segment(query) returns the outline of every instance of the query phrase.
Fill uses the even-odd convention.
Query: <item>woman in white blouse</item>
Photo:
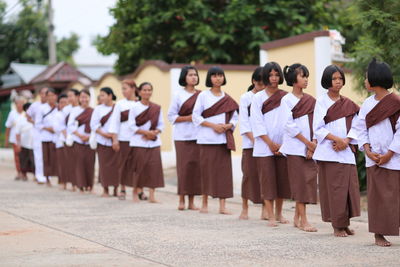
[[[161,157],[161,152],[160,148],[161,144],[160,134],[164,127],[161,109],[162,107],[150,101],[153,91],[153,86],[147,82],[143,82],[138,89],[139,95],[141,99],[130,109],[128,122],[130,129],[133,133],[130,139],[130,146],[132,147],[133,161],[133,181],[134,193],[133,198],[134,202],[139,202],[139,191],[145,187],[149,188],[149,203],[158,203],[155,197],[155,188],[164,187],[164,180]]]
[[[185,66],[181,71],[179,79],[179,84],[184,87],[177,89],[172,99],[168,114],[169,121],[173,124],[174,128],[173,136],[175,143],[178,184],[177,189],[179,197],[179,203],[178,210],[185,210],[185,197],[187,194],[189,200],[188,209],[193,210],[198,210],[194,203],[194,195],[201,195],[201,181],[199,157],[201,153],[197,144],[197,134],[198,128],[192,123],[192,114],[195,102],[200,91],[195,89],[199,82],[198,72],[196,68],[192,66]]]

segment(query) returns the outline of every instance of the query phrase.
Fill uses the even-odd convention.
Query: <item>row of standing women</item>
[[[224,72],[220,67],[212,67],[208,71],[205,83],[209,90],[200,91],[195,88],[200,83],[197,69],[191,66],[183,67],[179,80],[180,88],[173,97],[168,113],[168,119],[174,126],[174,137],[177,163],[179,210],[186,209],[184,196],[188,196],[188,209],[197,210],[193,196],[202,195],[201,213],[208,213],[208,197],[219,198],[221,214],[230,214],[225,204],[225,199],[233,197],[233,188],[231,151],[236,149],[233,132],[240,118],[240,130],[243,140],[242,169],[243,173],[242,190],[243,207],[240,219],[248,219],[248,200],[262,204],[261,219],[268,220],[268,226],[274,227],[290,222],[281,214],[284,199],[292,199],[297,202],[293,224],[302,231],[313,232],[318,230],[307,221],[306,204],[316,204],[318,191],[321,205],[322,221],[331,222],[335,236],[344,237],[355,234],[350,228],[350,218],[360,215],[360,198],[355,155],[357,147],[367,154],[369,228],[375,235],[376,245],[390,246],[384,235],[398,235],[400,223],[400,98],[387,90],[394,84],[389,65],[373,60],[368,67],[365,80],[366,88],[374,94],[365,100],[361,108],[349,99],[341,95],[340,91],[345,83],[345,75],[340,67],[333,65],[326,67],[322,76],[321,85],[328,91],[316,99],[302,91],[307,88],[309,72],[305,65],[297,64],[285,67],[283,71],[278,63],[270,62],[254,71],[249,90],[241,96],[240,105],[221,89],[227,82]],[[41,136],[45,176],[58,175],[62,184],[70,183],[83,191],[93,189],[95,152],[92,148],[97,144],[99,163],[99,179],[104,189],[103,196],[109,196],[109,186],[114,187],[114,195],[118,194],[117,187],[121,185],[120,199],[125,199],[126,187],[133,187],[134,202],[144,197],[142,188],[150,188],[149,201],[157,202],[154,194],[155,188],[164,186],[160,149],[161,143],[159,135],[163,129],[162,111],[160,106],[150,101],[153,90],[151,83],[143,83],[137,88],[133,81],[127,80],[123,82],[124,99],[114,104],[115,96],[111,88],[102,88],[100,94],[102,104],[93,109],[89,107],[90,95],[88,91],[69,90],[67,95],[57,96],[53,89],[47,89],[47,103],[38,111],[38,115],[28,112]],[[284,81],[294,89],[289,93],[278,88]]]

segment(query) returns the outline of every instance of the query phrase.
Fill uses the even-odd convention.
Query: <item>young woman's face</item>
[[[189,69],[187,74],[186,77],[186,84],[190,86],[194,86],[197,85],[198,81],[198,76],[196,70],[192,69]]]
[[[75,95],[75,93],[71,91],[69,91],[68,93],[67,91],[68,103],[72,105],[77,105],[79,102],[79,96]]]
[[[22,112],[23,110],[24,100],[20,99],[18,100],[16,100],[15,103],[16,108],[18,112]]]
[[[42,88],[39,93],[40,98],[43,103],[47,101],[47,93],[46,95],[47,91],[47,88]]]
[[[265,83],[264,85],[263,81],[259,81],[253,80],[252,83],[253,81],[254,88],[257,92],[263,90],[265,87]]]
[[[218,87],[222,86],[222,85],[224,82],[224,75],[219,73],[211,75],[211,82],[213,86]]]
[[[131,99],[135,92],[136,88],[132,87],[125,83],[123,83],[122,86],[122,92],[123,96],[127,99]]]
[[[146,84],[147,85],[142,86],[142,88],[139,92],[139,94],[141,98],[141,99],[145,100],[149,100],[151,98],[153,91],[152,87],[150,85]]]
[[[335,92],[339,92],[343,86],[343,78],[339,71],[332,74],[332,87],[329,89]]]
[[[303,89],[307,88],[308,84],[308,77],[307,77],[301,72],[302,73],[298,73],[296,78],[297,80],[296,84],[298,84],[296,85]]]
[[[66,106],[68,105],[68,99],[64,97],[60,99],[58,103],[59,110],[61,110]]]
[[[89,105],[90,100],[90,96],[85,93],[82,92],[79,97],[79,101],[82,107],[88,107]]]
[[[107,105],[108,104],[112,102],[112,94],[110,94],[110,95],[104,92],[105,91],[100,91],[100,95],[99,93],[100,98],[100,102]]]
[[[52,92],[48,92],[46,97],[47,99],[48,104],[53,106],[54,105],[56,104],[57,100],[57,95]]]
[[[271,70],[271,72],[269,74],[269,82],[271,87],[276,88],[278,87],[280,78],[279,72],[275,71],[276,70]]]

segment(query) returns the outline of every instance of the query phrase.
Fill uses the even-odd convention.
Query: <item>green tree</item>
[[[400,53],[400,47],[398,43],[400,39],[400,1],[396,0],[384,0],[380,1],[368,0],[355,0],[353,5],[348,8],[347,12],[353,15],[349,21],[352,26],[351,29],[356,31],[358,34],[350,55],[354,58],[354,62],[350,63],[349,66],[355,75],[358,85],[355,89],[367,95],[364,85],[365,74],[368,64],[373,57],[386,62],[390,65],[394,76],[395,86],[398,90],[400,79],[400,67],[399,63]]]
[[[116,69],[121,75],[130,72],[144,60],[149,59],[160,59],[169,62],[184,62],[193,61],[209,63],[257,64],[259,55],[259,45],[268,41],[316,30],[338,26],[338,7],[342,1],[338,0],[312,0],[296,1],[254,0],[188,0],[184,1],[172,0],[119,0],[114,8],[110,11],[116,21],[106,36],[99,36],[95,42],[98,50],[102,53],[108,55],[114,53],[118,55]]]
[[[6,20],[4,19],[6,10],[6,6],[4,2],[0,0],[0,51],[3,51],[0,55],[0,72],[4,72],[9,66],[10,62],[48,64],[47,22],[47,7],[39,5],[37,1],[29,0],[21,0],[22,10],[16,15]],[[78,50],[79,46],[78,42],[79,38],[76,34],[72,33],[69,37],[61,39],[57,44],[57,57],[58,61],[66,61],[73,63],[72,58],[72,54]]]

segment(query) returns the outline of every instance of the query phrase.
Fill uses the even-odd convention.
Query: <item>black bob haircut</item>
[[[57,95],[56,91],[54,90],[56,89],[51,88],[47,88],[46,95],[48,95],[48,93],[52,93]]]
[[[74,88],[72,88],[67,91],[69,92],[73,92],[75,96],[79,96],[80,92],[80,91]]]
[[[23,110],[26,111],[28,110],[31,105],[31,103],[29,102],[25,103],[23,106]]]
[[[333,75],[335,72],[339,72],[343,80],[343,85],[345,85],[345,77],[344,72],[339,66],[335,65],[329,65],[324,69],[321,80],[321,84],[323,88],[328,89],[332,87],[332,81]]]
[[[63,98],[68,98],[66,94],[65,93],[61,93],[58,97],[57,102],[58,102]]]
[[[269,62],[263,66],[263,81],[265,85],[270,85],[269,79],[269,75],[272,70],[277,71],[280,78],[279,79],[279,84],[282,84],[284,80],[284,76],[281,68],[279,64],[275,62]]]
[[[386,89],[390,89],[393,85],[393,76],[390,67],[387,63],[383,62],[379,63],[374,57],[370,63],[369,62],[367,73],[367,78],[370,85],[372,87],[378,86]]]
[[[110,87],[104,87],[99,90],[107,94],[108,95],[112,95],[112,100],[115,101],[116,99],[116,97],[113,91]]]
[[[191,70],[195,70],[196,73],[198,77],[198,80],[196,85],[198,85],[200,81],[198,73],[198,70],[193,66],[189,65],[182,67],[179,79],[179,85],[184,86],[188,85],[187,84],[186,81],[186,77],[190,69]]]
[[[262,78],[262,74],[263,68],[261,67],[257,67],[254,71],[251,78],[251,82],[252,84],[248,87],[247,91],[249,91],[253,90],[255,86],[254,85],[253,81],[255,81],[259,82],[263,80]]]
[[[213,85],[211,81],[211,76],[214,75],[219,74],[223,75],[224,79],[222,85],[226,85],[227,81],[226,82],[226,77],[223,69],[219,67],[215,66],[213,66],[208,70],[206,80],[206,84],[205,82],[206,87],[212,87]]]
[[[153,85],[149,82],[144,82],[140,84],[138,88],[138,91],[141,91],[145,85],[149,85],[153,91]]]
[[[79,92],[79,96],[80,95],[83,93],[89,96],[90,98],[91,95],[89,90],[87,89],[83,89]]]
[[[285,80],[287,85],[289,86],[293,86],[294,83],[297,83],[297,78],[298,74],[301,74],[303,78],[304,77],[309,77],[309,71],[306,66],[303,65],[299,63],[296,63],[289,66],[285,66],[283,71]]]

